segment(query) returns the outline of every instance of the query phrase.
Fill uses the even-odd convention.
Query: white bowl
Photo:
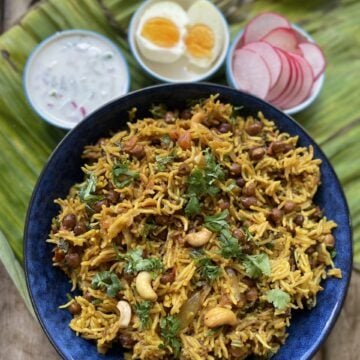
[[[325,74],[323,73],[315,82],[313,86],[312,91],[309,97],[301,103],[289,109],[280,109],[285,113],[289,115],[297,113],[304,110],[313,103],[320,93],[325,79]],[[232,66],[232,62],[233,54],[243,34],[243,29],[237,33],[229,49],[226,61],[226,76],[228,84],[233,88],[237,88],[235,79],[233,75]],[[314,39],[304,30],[297,25],[291,24],[293,29],[294,29],[301,35],[306,38],[309,42],[316,43]]]
[[[61,128],[70,129],[74,127],[88,115],[107,103],[120,97],[129,91],[130,83],[130,75],[126,61],[119,48],[105,36],[91,31],[75,29],[58,32],[42,41],[33,51],[26,62],[23,78],[23,83],[26,97],[33,110],[42,118],[49,123]],[[79,56],[72,54],[72,60],[69,55],[60,58],[65,48],[79,50]],[[106,64],[97,62],[98,58],[105,59],[106,55],[111,62]],[[96,71],[100,76],[96,84],[94,79]],[[81,42],[84,38],[89,41],[76,44],[76,40]],[[76,62],[77,58],[81,58],[81,62]],[[106,52],[99,52],[99,48]],[[71,103],[75,110],[71,110]],[[60,47],[56,48],[57,43]],[[54,95],[54,101],[51,100]]]
[[[201,81],[209,78],[217,72],[225,60],[230,41],[229,30],[226,20],[223,14],[212,4],[216,9],[220,17],[223,28],[224,40],[222,49],[216,60],[210,68],[203,69],[190,64],[184,55],[178,60],[172,63],[164,64],[148,60],[140,52],[136,42],[135,35],[141,17],[148,7],[157,2],[164,1],[162,0],[147,0],[140,6],[134,14],[129,25],[128,40],[132,54],[138,63],[148,75],[155,79],[163,82],[174,83],[192,82]],[[180,0],[175,1],[186,10],[195,2],[192,0]]]

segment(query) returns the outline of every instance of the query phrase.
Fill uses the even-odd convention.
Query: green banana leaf
[[[36,180],[50,153],[66,133],[46,123],[33,113],[25,98],[22,85],[22,74],[27,57],[38,43],[56,31],[72,28],[88,29],[99,32],[110,38],[123,50],[131,71],[132,90],[147,86],[153,83],[138,66],[130,53],[127,41],[127,29],[131,16],[142,1],[114,0],[46,0],[35,7],[15,26],[0,37],[0,221],[0,259],[4,264],[23,297],[27,299],[22,269],[23,259],[23,229],[27,207]],[[310,33],[324,50],[328,62],[324,87],[320,96],[310,108],[295,117],[310,133],[321,146],[330,159],[343,185],[350,207],[354,232],[355,260],[360,263],[360,164],[358,160],[360,127],[359,85],[360,61],[358,54],[360,46],[360,34],[358,23],[360,16],[360,3],[356,0],[304,0],[300,2],[294,0],[266,1],[216,0],[215,2],[228,18],[233,36],[254,16],[262,11],[277,11],[301,26]],[[223,73],[212,81],[225,83]]]

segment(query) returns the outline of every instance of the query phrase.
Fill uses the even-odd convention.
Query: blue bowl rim
[[[327,163],[333,176],[336,181],[338,190],[346,211],[346,218],[348,219],[349,233],[350,260],[348,264],[349,273],[342,274],[346,282],[345,290],[342,297],[335,307],[330,317],[324,330],[313,345],[311,349],[307,354],[307,360],[311,359],[329,335],[337,320],[343,307],[348,291],[352,274],[353,262],[353,234],[349,209],[342,185],[331,163],[321,148],[305,128],[294,119],[269,103],[250,94],[235,89],[228,86],[205,82],[199,82],[197,83],[171,83],[154,85],[141,89],[133,91],[122,97],[106,104],[92,113],[85,119],[68,132],[55,148],[48,159],[37,180],[29,202],[28,210],[26,214],[23,239],[24,243],[23,249],[24,263],[24,269],[27,288],[34,311],[39,322],[45,334],[59,355],[66,360],[64,353],[56,344],[48,332],[46,325],[39,313],[35,299],[33,295],[29,280],[27,252],[28,242],[28,236],[27,238],[29,220],[32,208],[34,205],[34,197],[37,192],[42,179],[48,168],[55,154],[72,134],[80,131],[83,123],[93,117],[99,117],[110,108],[118,101],[124,101],[124,97],[133,97],[145,92],[152,92],[160,88],[165,88],[203,86],[209,88],[209,93],[215,93],[224,90],[230,90],[241,93],[246,96],[250,97],[254,97],[264,103],[264,105],[284,114],[292,122],[316,145],[317,150]]]
[[[144,62],[137,48],[135,36],[135,22],[138,14],[146,8],[152,0],[145,0],[137,9],[133,14],[130,21],[128,28],[128,41],[131,52],[137,63],[146,74],[152,78],[158,81],[162,81],[166,83],[179,84],[184,83],[183,81],[179,81],[160,75],[148,67]],[[224,15],[215,4],[209,1],[215,8],[220,16],[222,20],[224,26],[226,41],[217,61],[218,63],[217,65],[210,68],[204,75],[198,76],[193,79],[189,79],[188,83],[189,82],[198,82],[206,80],[213,76],[221,67],[225,63],[229,48],[230,44],[230,31],[228,23]]]
[[[311,105],[317,98],[320,94],[325,80],[325,71],[317,80],[316,90],[306,99],[301,103],[289,109],[278,109],[282,112],[288,115],[288,116],[302,111]],[[245,28],[242,28],[237,32],[228,49],[228,52],[226,58],[226,76],[227,82],[229,86],[236,89],[236,84],[233,73],[232,68],[232,59],[235,48],[238,43],[243,35]],[[312,43],[317,44],[315,40],[308,32],[298,25],[294,23],[291,23],[292,28],[294,29],[306,38]]]
[[[45,115],[43,112],[34,105],[29,94],[28,85],[28,77],[29,69],[38,54],[46,45],[59,38],[65,36],[75,34],[92,36],[102,40],[111,46],[116,52],[119,56],[125,67],[125,74],[126,74],[124,90],[125,89],[124,94],[120,94],[119,97],[123,96],[129,93],[131,82],[131,75],[129,70],[129,66],[125,57],[123,53],[119,47],[110,39],[106,36],[100,33],[91,30],[83,29],[69,29],[67,30],[58,31],[47,37],[34,47],[31,52],[26,61],[23,73],[22,80],[23,87],[26,99],[32,110],[43,119],[43,120],[52,125],[64,129],[69,130],[73,128],[77,125],[76,123],[72,126],[68,126],[64,124],[59,123],[55,120],[53,120]],[[81,122],[85,120],[84,118]]]

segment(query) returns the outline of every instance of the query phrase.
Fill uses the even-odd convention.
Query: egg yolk
[[[169,48],[175,46],[179,42],[180,38],[180,34],[179,30],[173,22],[165,18],[158,17],[154,17],[145,22],[141,32],[141,36],[142,36],[157,46],[162,47]]]
[[[208,26],[201,24],[196,24],[188,29],[188,32],[185,41],[187,48],[188,52],[194,57],[198,58],[211,57],[211,52],[214,46],[215,41],[213,32]]]

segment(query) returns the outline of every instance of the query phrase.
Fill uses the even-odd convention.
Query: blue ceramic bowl
[[[272,359],[277,360],[310,359],[324,340],[337,319],[346,295],[352,267],[352,248],[351,233],[348,209],[341,186],[329,162],[321,150],[302,127],[286,115],[267,103],[250,95],[222,86],[198,83],[198,84],[171,84],[155,86],[131,93],[107,105],[95,112],[69,132],[52,154],[37,183],[29,207],[26,222],[24,238],[25,243],[24,250],[26,278],[29,291],[37,316],[46,334],[63,359],[85,359],[90,360],[101,359],[116,360],[121,359],[121,349],[113,349],[105,356],[98,354],[94,343],[76,336],[68,326],[71,316],[68,311],[59,310],[58,306],[66,302],[66,295],[70,290],[69,281],[62,271],[51,266],[52,246],[46,243],[51,224],[51,218],[58,213],[59,209],[53,202],[54,198],[66,196],[70,187],[76,182],[81,181],[83,175],[80,169],[82,163],[81,154],[84,146],[95,142],[101,137],[108,136],[110,131],[115,131],[126,126],[129,108],[138,107],[137,117],[141,118],[149,115],[148,108],[155,102],[165,103],[170,107],[183,108],[187,99],[203,98],[219,92],[221,100],[239,106],[243,106],[242,115],[255,114],[260,110],[266,117],[275,121],[280,130],[299,136],[299,146],[314,146],[315,157],[321,159],[322,183],[316,195],[315,201],[323,209],[326,216],[337,223],[338,227],[335,231],[337,255],[334,262],[342,271],[343,279],[328,279],[323,283],[324,289],[318,296],[318,304],[314,309],[294,313],[286,343]]]
[[[288,109],[284,109],[283,112],[290,115],[300,112],[304,110],[308,107],[316,100],[320,93],[324,84],[325,76],[324,72],[315,82],[310,96],[301,103],[293,107]],[[230,86],[234,88],[238,88],[233,72],[233,54],[237,48],[238,43],[242,37],[244,30],[240,30],[236,35],[229,48],[226,60],[226,76],[227,82]],[[309,41],[309,42],[316,43],[314,39],[303,29],[297,25],[292,24],[292,28]]]

